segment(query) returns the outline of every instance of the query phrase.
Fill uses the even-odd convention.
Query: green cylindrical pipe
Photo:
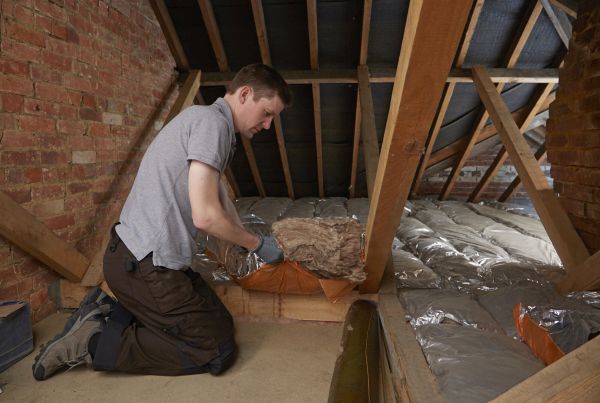
[[[345,320],[341,346],[341,352],[336,362],[331,384],[328,403],[377,402],[379,398],[379,320],[376,304],[370,301],[362,300],[357,300],[350,307]]]

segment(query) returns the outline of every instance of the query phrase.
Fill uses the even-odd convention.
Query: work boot
[[[106,300],[107,296],[99,289],[93,289],[86,296],[80,306],[66,323],[63,331],[46,344],[42,346],[32,368],[34,379],[43,380],[48,378],[58,370],[64,367],[74,367],[85,363],[91,365],[92,358],[88,350],[88,345],[92,336],[100,332],[105,324],[105,317],[110,310],[110,303]]]

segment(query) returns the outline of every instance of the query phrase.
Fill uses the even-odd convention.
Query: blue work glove
[[[274,264],[283,261],[284,257],[283,251],[279,247],[276,241],[273,237],[269,236],[263,237],[259,235],[260,241],[259,245],[252,252],[257,254],[257,255],[268,264]]]

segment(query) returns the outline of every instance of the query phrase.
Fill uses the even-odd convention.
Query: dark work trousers
[[[127,247],[121,242],[113,227],[112,238],[104,255],[104,271],[105,279],[118,300],[110,315],[106,326],[100,336],[93,361],[93,368],[97,370],[118,371],[141,374],[170,375],[195,374],[209,372],[215,375],[225,371],[235,360],[236,348],[233,336],[233,321],[230,314],[214,292],[199,275],[191,270],[174,270],[153,266],[151,254],[140,261],[136,260]]]

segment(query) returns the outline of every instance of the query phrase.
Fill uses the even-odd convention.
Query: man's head
[[[242,135],[250,139],[260,130],[269,128],[274,117],[278,115],[291,101],[291,95],[288,87],[281,75],[274,69],[263,64],[252,64],[241,69],[228,86],[225,99],[232,108],[235,129]]]

